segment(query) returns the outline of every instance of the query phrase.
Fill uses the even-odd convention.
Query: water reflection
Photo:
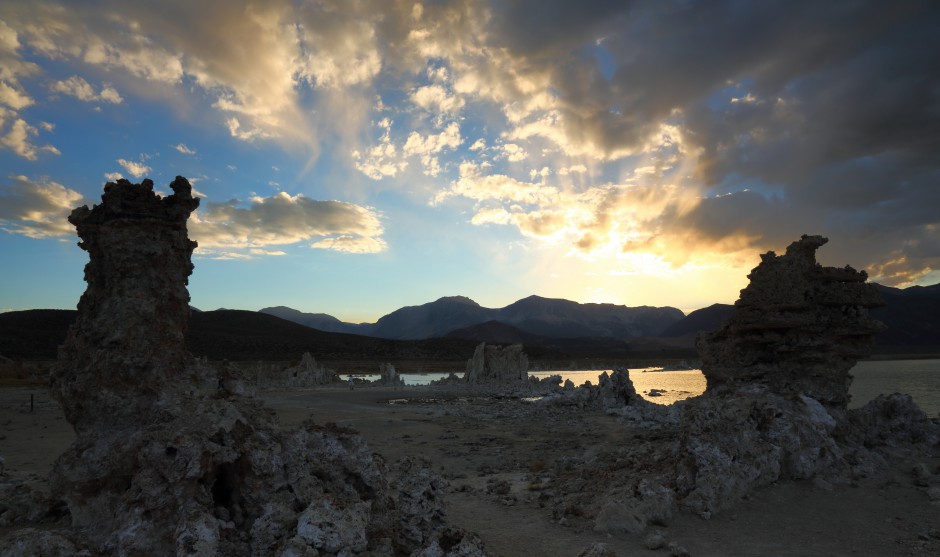
[[[851,371],[854,378],[850,391],[852,398],[851,407],[860,407],[880,394],[902,393],[910,394],[920,407],[930,416],[936,416],[940,411],[940,359],[920,360],[866,361],[856,365]],[[701,394],[705,388],[705,380],[700,370],[663,371],[659,368],[630,369],[630,376],[638,393],[646,399],[658,404],[668,404]],[[563,382],[570,379],[577,387],[589,381],[594,385],[598,385],[598,376],[606,370],[584,370],[580,371],[548,371],[530,372],[529,375],[540,379],[554,375],[560,375]],[[449,373],[432,373],[414,374],[402,373],[405,383],[410,386],[428,385],[431,381],[447,377]],[[380,375],[355,375],[366,380],[378,380]]]

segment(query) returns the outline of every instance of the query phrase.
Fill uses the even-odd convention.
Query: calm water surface
[[[918,360],[867,361],[858,363],[851,371],[854,378],[850,391],[853,400],[849,407],[859,407],[881,394],[902,393],[911,395],[917,404],[930,416],[937,416],[940,411],[940,359]],[[666,404],[701,394],[705,388],[705,380],[700,370],[676,371],[655,371],[651,369],[630,369],[630,376],[638,393],[655,403]],[[600,371],[560,371],[529,373],[542,378],[556,373],[580,386],[589,379],[595,385]],[[665,390],[662,396],[652,397],[648,395],[651,389]]]
[[[860,407],[880,394],[902,393],[911,395],[917,404],[930,416],[937,416],[940,412],[940,359],[916,360],[868,361],[857,364],[851,371],[854,378],[850,391],[852,398],[851,407]],[[656,368],[630,369],[630,376],[638,393],[645,398],[655,403],[666,404],[701,394],[705,388],[705,380],[700,370],[660,371]],[[598,385],[598,377],[604,370],[586,371],[550,371],[530,372],[530,376],[541,378],[553,375],[562,375],[562,381],[569,379],[578,387],[588,381]],[[448,373],[404,374],[406,385],[427,385],[430,381],[446,377]],[[359,375],[362,379],[375,380],[379,379],[378,375]],[[650,396],[652,389],[663,391],[659,396]]]

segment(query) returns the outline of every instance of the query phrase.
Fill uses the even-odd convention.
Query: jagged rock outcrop
[[[829,407],[844,409],[849,401],[850,370],[858,360],[870,354],[873,336],[883,326],[868,315],[868,309],[883,305],[880,294],[872,285],[866,284],[867,274],[847,266],[843,268],[823,267],[816,262],[815,251],[828,241],[824,236],[805,236],[789,245],[784,255],[778,256],[772,251],[761,256],[762,261],[748,276],[751,281],[735,304],[736,312],[720,330],[700,335],[696,343],[709,391],[727,385],[759,383],[766,385],[772,392],[787,396],[805,394]]]
[[[882,326],[868,315],[868,309],[882,305],[879,293],[865,282],[867,274],[850,268],[823,267],[815,261],[815,251],[827,241],[823,236],[805,236],[788,247],[785,255],[763,254],[761,263],[749,274],[750,282],[735,305],[736,312],[721,330],[700,336],[697,343],[707,384],[706,394],[683,403],[676,477],[676,488],[681,506],[705,516],[727,507],[756,488],[782,479],[809,479],[819,476],[836,481],[847,481],[875,470],[884,459],[876,453],[893,442],[922,450],[935,450],[940,432],[911,401],[898,395],[876,400],[860,410],[846,410],[851,377],[848,370],[870,350],[873,335]]]
[[[464,380],[471,384],[528,382],[528,359],[521,344],[515,344],[502,348],[482,343],[476,347],[472,358],[468,360]]]
[[[754,385],[740,388],[733,396],[718,396],[706,395],[685,406],[680,426],[680,445],[676,471],[676,490],[682,507],[706,517],[730,506],[757,488],[784,479],[810,479],[818,475],[841,474],[848,471],[842,449],[833,437],[837,422],[817,400],[804,395],[786,398],[771,392],[764,385]]]
[[[339,381],[339,377],[335,371],[317,363],[315,359],[309,352],[305,352],[302,356],[299,364],[282,370],[273,370],[269,369],[259,370],[258,383],[260,387],[274,388],[295,387],[311,387],[328,384]]]
[[[400,385],[404,385],[404,378],[399,375],[394,365],[390,363],[380,363],[380,383],[384,385],[392,385],[396,386]]]
[[[190,255],[195,244],[186,236],[186,217],[197,206],[187,181],[179,176],[171,185],[175,194],[164,199],[154,194],[150,181],[108,183],[99,206],[75,210],[71,217],[91,258],[85,270],[88,288],[79,305],[79,315],[61,352],[61,360],[53,378],[53,389],[79,436],[57,460],[48,483],[59,501],[65,501],[67,526],[28,528],[30,524],[55,517],[15,515],[18,528],[0,540],[0,555],[31,555],[36,547],[48,547],[48,554],[131,555],[276,555],[409,555],[435,548],[460,546],[466,536],[470,555],[484,555],[468,534],[449,528],[446,543],[440,538],[445,529],[440,480],[419,462],[407,459],[390,466],[371,452],[354,432],[308,423],[293,431],[282,431],[273,412],[254,399],[238,396],[219,379],[219,388],[208,394],[201,390],[181,335],[189,310],[185,282],[191,271]],[[25,498],[26,509],[43,509],[48,504],[31,504]]]

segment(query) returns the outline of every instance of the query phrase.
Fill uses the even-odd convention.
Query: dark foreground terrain
[[[545,411],[532,403],[516,399],[486,397],[470,398],[431,388],[327,388],[268,392],[261,397],[276,410],[283,427],[293,427],[307,419],[357,429],[372,449],[390,461],[406,455],[427,459],[449,483],[446,493],[449,522],[478,532],[493,555],[508,556],[573,557],[594,542],[604,542],[621,557],[636,555],[669,555],[669,549],[649,550],[643,545],[650,533],[660,532],[665,540],[683,546],[692,556],[812,556],[827,555],[932,556],[940,554],[940,504],[931,502],[912,474],[914,462],[894,466],[884,473],[849,485],[829,485],[824,482],[783,482],[759,490],[733,508],[705,520],[683,512],[639,534],[594,532],[587,521],[579,519],[577,508],[553,509],[551,496],[597,478],[578,477],[583,471],[565,464],[588,458],[614,464],[619,448],[662,433],[631,428],[621,420],[592,409],[578,413]],[[55,458],[74,437],[59,408],[44,389],[0,388],[0,453],[5,457],[7,471],[47,474]],[[940,460],[922,463],[937,472]],[[29,394],[34,396],[34,411],[29,411]]]

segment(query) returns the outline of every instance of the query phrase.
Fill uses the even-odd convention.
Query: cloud
[[[433,201],[436,205],[452,197],[464,197],[478,202],[489,201],[500,201],[510,203],[521,203],[548,206],[558,204],[558,191],[555,187],[546,186],[540,183],[525,182],[503,174],[488,174],[484,172],[486,167],[472,162],[465,162],[460,165],[460,176],[449,188],[437,193]]]
[[[148,166],[141,160],[141,162],[131,161],[122,158],[117,160],[118,164],[124,168],[128,173],[136,178],[140,178],[152,171],[152,168]]]
[[[46,180],[35,181],[23,176],[16,176],[0,187],[0,229],[8,233],[22,235],[34,238],[54,238],[74,236],[74,228],[66,219],[74,208],[88,203],[81,194],[58,183]]]
[[[195,155],[196,151],[190,148],[182,143],[180,143],[172,147],[182,154],[189,155]]]
[[[378,215],[373,209],[345,202],[313,200],[300,194],[294,196],[281,192],[269,197],[254,197],[246,205],[235,200],[222,203],[206,202],[192,217],[190,223],[191,236],[198,241],[200,248],[226,252],[237,250],[251,254],[248,250],[312,242],[312,247],[355,253],[373,253],[385,250],[385,244],[381,237],[383,229]]]
[[[352,151],[351,155],[357,170],[374,180],[379,180],[385,177],[393,177],[407,168],[408,163],[399,156],[398,149],[391,139],[391,130],[393,123],[389,118],[384,118],[375,124],[382,132],[378,143],[369,148],[365,153],[359,150]]]
[[[14,110],[20,110],[33,104],[34,100],[27,94],[23,91],[11,86],[0,80],[0,103],[5,104]]]
[[[387,247],[386,243],[380,238],[366,237],[342,236],[331,238],[327,238],[311,244],[311,247],[356,254],[366,254],[379,253],[385,251]]]
[[[13,118],[11,124],[4,135],[0,135],[0,146],[8,148],[18,155],[28,160],[37,160],[40,152],[46,152],[55,155],[61,154],[57,148],[51,145],[38,146],[32,143],[31,138],[38,135],[38,129],[28,124],[23,118]],[[4,123],[2,108],[0,108],[0,133],[3,133]]]
[[[415,131],[410,132],[403,148],[404,156],[418,156],[424,168],[423,173],[430,176],[436,176],[442,171],[437,154],[458,148],[462,142],[459,123],[451,122],[438,134],[423,135]]]
[[[265,132],[262,128],[256,127],[249,129],[244,129],[238,118],[232,117],[226,120],[227,126],[232,137],[235,137],[242,140],[250,142],[256,139],[267,139],[275,136],[273,133]]]
[[[92,85],[83,78],[77,75],[73,75],[65,80],[60,80],[53,83],[50,88],[52,91],[69,95],[86,102],[96,102],[101,101],[114,104],[119,104],[123,102],[123,98],[120,95],[113,87],[106,85],[102,88],[100,92],[96,93]]]
[[[39,124],[26,116],[41,99],[35,88],[44,66],[69,65],[107,76],[123,92],[153,88],[195,103],[207,98],[219,126],[241,141],[274,141],[315,154],[322,144],[352,157],[337,157],[370,178],[410,189],[415,179],[446,186],[432,194],[432,204],[472,205],[471,223],[513,227],[534,241],[565,243],[578,255],[646,254],[677,266],[724,259],[754,249],[778,249],[805,231],[833,236],[827,253],[902,281],[938,264],[936,243],[938,162],[936,129],[940,129],[940,72],[933,53],[940,51],[939,11],[929,2],[654,2],[595,0],[577,3],[561,0],[406,2],[319,0],[233,1],[224,10],[211,3],[175,0],[159,3],[106,1],[92,6],[36,0],[5,5],[0,32],[0,144],[30,161],[56,149],[37,140]],[[75,75],[60,86],[76,95],[105,97],[105,90],[88,85],[88,75]],[[340,245],[343,232],[301,241]]]
[[[456,113],[465,105],[465,101],[461,98],[454,95],[441,85],[436,84],[419,87],[410,93],[410,100],[417,106],[432,113],[443,115],[452,115]]]

